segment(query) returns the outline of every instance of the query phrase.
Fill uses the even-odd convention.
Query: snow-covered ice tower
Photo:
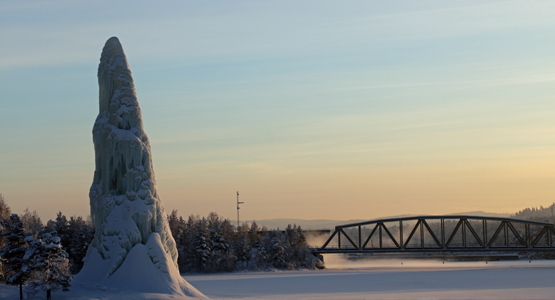
[[[157,195],[149,140],[143,128],[142,117],[130,69],[123,49],[117,37],[112,37],[106,42],[101,55],[98,73],[100,111],[93,128],[96,167],[90,193],[91,218],[96,229],[94,238],[89,248],[83,269],[75,279],[82,284],[92,283],[102,289],[128,289],[137,292],[175,294],[193,297],[205,297],[201,293],[191,286],[180,276],[177,264],[177,252],[175,242],[171,234],[166,215],[161,201]]]

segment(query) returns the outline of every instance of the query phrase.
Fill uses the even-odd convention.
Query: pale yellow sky
[[[175,2],[171,6],[115,4],[109,11],[103,3],[70,3],[63,1],[22,3],[10,1],[0,9],[0,66],[0,141],[0,190],[16,214],[27,208],[38,211],[44,221],[53,218],[58,210],[67,215],[87,215],[89,210],[88,193],[95,169],[91,130],[98,111],[98,88],[96,74],[101,48],[110,36],[119,36],[132,69],[145,128],[152,146],[158,192],[168,212],[176,208],[181,215],[217,213],[235,220],[237,189],[244,203],[240,217],[245,220],[279,218],[330,219],[369,219],[402,214],[440,214],[473,211],[513,213],[527,207],[552,204],[555,200],[555,55],[555,1],[497,1],[479,0],[460,3],[440,1],[362,1],[345,3],[333,1],[210,3]]]

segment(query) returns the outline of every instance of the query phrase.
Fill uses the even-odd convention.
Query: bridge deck
[[[338,254],[343,253],[347,254],[364,253],[451,253],[455,252],[478,253],[512,252],[525,252],[536,251],[540,252],[551,251],[555,252],[555,248],[551,247],[539,248],[540,247],[532,248],[511,247],[507,248],[443,248],[407,249],[389,248],[367,249],[362,250],[356,249],[350,249],[328,248],[324,249],[318,248],[310,248],[310,252],[321,254]]]

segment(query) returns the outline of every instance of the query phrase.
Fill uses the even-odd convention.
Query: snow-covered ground
[[[256,272],[186,276],[185,279],[199,290],[212,299],[392,299],[555,299],[555,260],[531,261],[474,262],[448,262],[429,260],[381,260],[349,262],[342,260],[333,260],[326,257],[327,270],[311,271]]]
[[[379,260],[353,262],[326,257],[327,269],[314,271],[239,272],[233,273],[183,275],[186,280],[207,296],[213,299],[355,299],[555,299],[555,260],[549,260],[485,262],[457,262],[426,260]],[[171,296],[122,292],[117,294],[108,295],[101,291],[88,291],[73,287],[71,292],[53,294],[53,299],[140,299],[178,299]],[[8,287],[1,285],[0,290],[0,299],[18,299],[18,290],[14,287]],[[43,299],[44,295],[40,294],[31,299]]]

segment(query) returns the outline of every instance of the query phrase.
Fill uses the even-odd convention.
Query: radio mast
[[[242,204],[245,202],[239,202],[239,193],[237,190],[237,229],[239,229],[240,225],[239,212],[240,208],[240,204]]]

